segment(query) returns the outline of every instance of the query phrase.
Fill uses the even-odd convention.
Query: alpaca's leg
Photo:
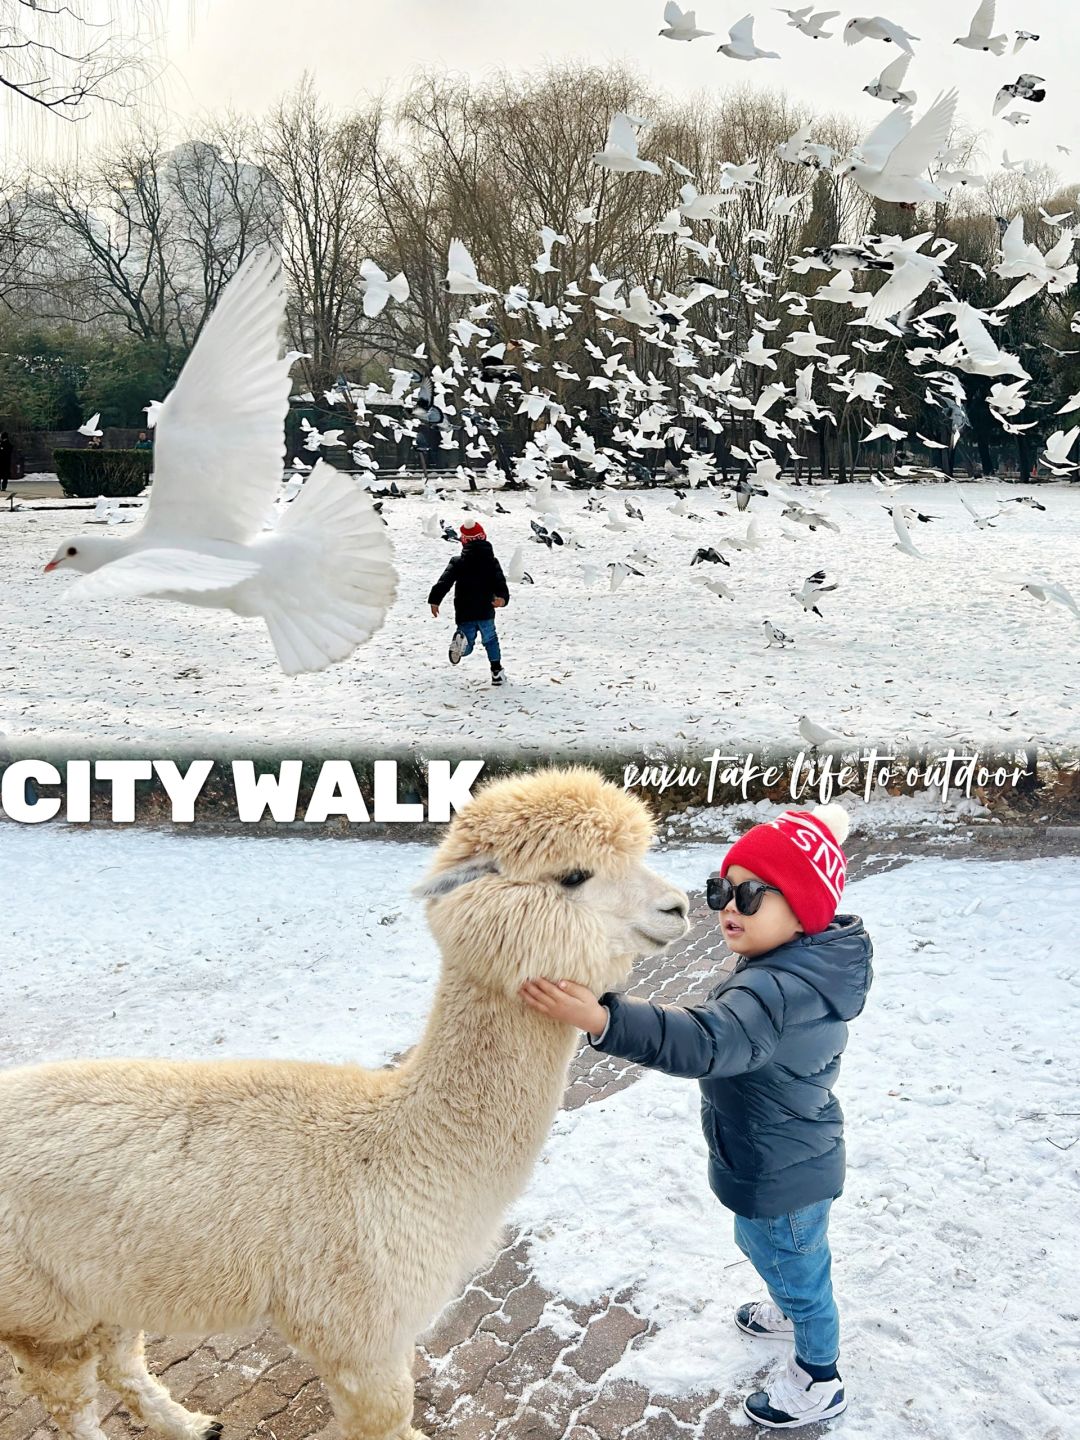
[[[64,1440],[105,1440],[98,1420],[96,1399],[98,1387],[98,1352],[95,1334],[91,1334],[76,1341],[35,1344],[31,1341],[5,1339],[19,1375],[19,1385],[25,1395],[39,1398]]]
[[[97,1333],[100,1347],[100,1379],[118,1394],[124,1406],[135,1419],[171,1440],[218,1440],[223,1425],[211,1416],[187,1410],[173,1398],[166,1387],[147,1370],[142,1334],[113,1327],[101,1327]]]
[[[365,1369],[362,1374],[343,1370],[334,1371],[319,1367],[345,1440],[426,1440],[421,1432],[414,1429],[411,1423],[414,1406],[414,1381],[409,1362],[402,1361],[395,1365]]]

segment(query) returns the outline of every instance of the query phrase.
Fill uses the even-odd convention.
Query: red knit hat
[[[479,521],[462,524],[460,528],[460,532],[462,543],[467,543],[472,540],[481,539],[486,538],[486,533]]]
[[[727,853],[719,872],[722,877],[732,865],[739,865],[780,889],[807,935],[826,929],[837,911],[846,878],[847,860],[841,848],[851,821],[841,805],[817,806],[814,811],[785,811],[773,821],[757,825],[740,837]]]

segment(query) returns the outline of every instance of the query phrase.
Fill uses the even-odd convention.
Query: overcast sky
[[[770,5],[738,0],[705,0],[697,6],[698,26],[718,32],[717,38],[678,44],[659,37],[663,0],[386,0],[321,0],[306,13],[319,15],[318,27],[297,27],[297,6],[284,0],[203,0],[190,40],[185,15],[179,12],[170,47],[177,73],[169,92],[177,111],[231,100],[256,110],[311,68],[326,99],[345,103],[362,91],[398,80],[416,66],[433,63],[479,75],[493,65],[528,68],[552,58],[627,59],[673,93],[749,80],[781,87],[820,106],[844,108],[874,124],[885,107],[861,91],[896,53],[893,46],[868,40],[849,48],[840,39],[813,42],[787,26],[786,18]],[[997,31],[1025,28],[1042,34],[1015,58],[971,52],[951,43],[966,30],[978,0],[878,0],[866,7],[845,6],[834,26],[839,30],[850,15],[885,13],[922,39],[906,80],[924,102],[952,83],[960,86],[964,114],[989,130],[991,153],[1059,161],[1064,174],[1080,173],[1080,112],[1075,101],[1077,68],[1080,63],[1080,7],[1067,0],[998,0]],[[1032,115],[1031,125],[1015,128],[989,117],[998,86],[1015,80],[1023,69],[1047,77],[1048,99],[1040,106],[1018,106]],[[757,17],[754,34],[760,47],[781,52],[780,61],[735,62],[715,52],[727,28],[751,7]],[[1074,172],[1054,148],[1062,143],[1077,151]]]
[[[325,99],[340,104],[400,80],[418,65],[441,65],[478,76],[494,65],[527,69],[563,58],[629,61],[674,95],[749,80],[787,89],[797,98],[849,112],[870,126],[885,115],[885,106],[861,92],[896,53],[894,46],[872,41],[845,47],[839,33],[849,16],[883,12],[921,38],[905,85],[919,92],[919,110],[951,83],[961,87],[963,116],[986,130],[989,154],[999,164],[1002,151],[1053,163],[1065,179],[1080,178],[1080,112],[1074,100],[1080,51],[1080,5],[1071,0],[997,0],[997,30],[1031,29],[1043,37],[1015,58],[970,52],[951,43],[966,30],[979,0],[871,0],[862,7],[844,6],[833,41],[812,41],[786,25],[786,17],[770,5],[741,0],[703,0],[697,7],[697,24],[719,34],[686,45],[659,38],[664,0],[326,0],[301,8],[292,0],[193,0],[194,26],[190,26],[187,0],[172,0],[168,104],[178,116],[227,103],[257,112],[311,70]],[[1023,69],[1046,77],[1049,96],[1041,106],[1013,106],[1032,114],[1031,124],[1017,129],[990,117],[994,95],[1001,84],[1014,81]],[[755,37],[760,47],[781,51],[781,60],[738,63],[716,53],[716,46],[749,7],[757,16]],[[1074,159],[1056,153],[1057,143],[1075,149]]]

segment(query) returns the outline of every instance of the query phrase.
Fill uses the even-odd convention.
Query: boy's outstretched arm
[[[760,972],[725,986],[722,993],[696,1007],[658,1005],[609,991],[598,1000],[583,987],[561,981],[571,998],[559,1001],[559,989],[550,982],[531,981],[530,986],[548,986],[546,1013],[586,1030],[596,1049],[675,1076],[698,1079],[743,1074],[766,1063],[780,1039],[784,1020],[784,996],[775,978],[767,972]],[[582,1007],[571,1012],[571,1001]]]

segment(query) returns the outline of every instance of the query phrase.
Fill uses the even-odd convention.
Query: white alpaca
[[[643,803],[588,770],[572,767],[502,780],[483,788],[452,823],[418,892],[428,900],[428,921],[443,954],[440,979],[425,1034],[398,1070],[298,1062],[81,1061],[19,1069],[0,1075],[0,1339],[11,1349],[26,1392],[36,1394],[69,1440],[104,1440],[95,1414],[98,1377],[116,1390],[135,1418],[174,1440],[215,1440],[221,1424],[183,1409],[145,1368],[141,1332],[212,1333],[268,1321],[313,1362],[325,1382],[346,1440],[412,1438],[414,1341],[492,1248],[506,1205],[522,1190],[558,1108],[577,1032],[537,1015],[517,997],[525,978],[553,971],[600,991],[624,983],[634,956],[663,948],[686,932],[687,897],[642,865],[653,827]]]

